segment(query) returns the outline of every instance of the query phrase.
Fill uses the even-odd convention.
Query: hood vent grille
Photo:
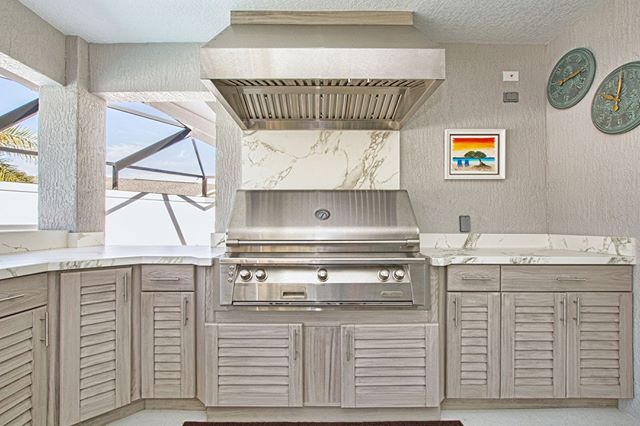
[[[414,99],[424,94],[429,87],[424,80],[390,79],[359,80],[337,79],[239,80],[213,80],[218,91],[223,94],[246,128],[255,129],[267,129],[348,128],[375,129],[386,130],[399,128],[398,122],[407,114],[405,99]],[[318,121],[324,122],[324,126],[318,125]],[[340,123],[350,123],[341,127]]]

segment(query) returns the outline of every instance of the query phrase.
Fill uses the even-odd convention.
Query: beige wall
[[[543,46],[524,46],[454,44],[446,46],[447,77],[444,83],[401,131],[401,187],[409,190],[422,232],[458,232],[458,215],[471,215],[472,231],[505,233],[528,232],[546,232],[545,201],[545,131],[544,114],[545,106],[544,89],[546,70]],[[448,128],[505,128],[507,132],[507,179],[500,181],[444,181],[443,146],[444,130]],[[502,83],[502,71],[520,70],[520,83]],[[520,91],[520,102],[516,104],[502,102],[503,91]]]
[[[545,135],[544,116],[545,106],[544,89],[546,69],[544,46],[522,46],[454,44],[447,46],[447,79],[436,92],[401,131],[400,155],[401,187],[409,190],[419,224],[424,232],[458,232],[458,215],[469,214],[472,218],[472,229],[477,232],[546,232],[545,181]],[[507,179],[503,181],[444,181],[443,146],[444,131],[448,128],[507,128]],[[228,115],[223,112],[218,115],[218,131],[217,182],[219,191],[217,200],[216,229],[219,233],[224,231],[233,192],[240,184],[237,164],[240,144],[240,132],[232,131],[234,124]],[[520,104],[505,104],[501,101],[504,90],[520,92]],[[503,70],[519,70],[521,81],[517,83],[502,83]]]
[[[594,235],[622,235],[640,238],[640,140],[640,127],[624,135],[611,136],[601,133],[592,124],[590,116],[590,105],[598,85],[606,75],[619,66],[627,62],[640,60],[640,33],[637,26],[640,21],[640,2],[636,0],[609,0],[605,7],[584,18],[566,30],[547,46],[547,70],[567,51],[577,47],[587,47],[594,53],[597,63],[597,71],[593,86],[585,99],[571,109],[561,111],[547,106],[548,168],[548,199],[549,231],[553,233],[590,233]],[[640,340],[638,336],[640,312],[640,275],[636,267],[634,296],[635,376],[635,399],[621,404],[622,408],[640,419]]]

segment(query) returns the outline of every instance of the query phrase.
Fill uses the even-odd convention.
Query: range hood
[[[428,40],[414,25],[412,12],[294,12],[236,11],[231,13],[231,25],[201,48],[201,76],[205,85],[212,91],[243,130],[351,129],[374,130],[397,130],[405,123],[445,79],[445,49]]]

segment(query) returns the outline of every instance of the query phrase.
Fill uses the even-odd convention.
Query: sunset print
[[[497,174],[497,166],[496,161],[498,146],[498,135],[484,135],[480,136],[466,135],[453,135],[451,138],[451,161],[450,166],[451,170],[451,174]]]

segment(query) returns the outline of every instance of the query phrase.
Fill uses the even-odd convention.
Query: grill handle
[[[281,298],[284,299],[305,299],[307,298],[306,291],[302,290],[303,291],[282,291],[281,294]]]

